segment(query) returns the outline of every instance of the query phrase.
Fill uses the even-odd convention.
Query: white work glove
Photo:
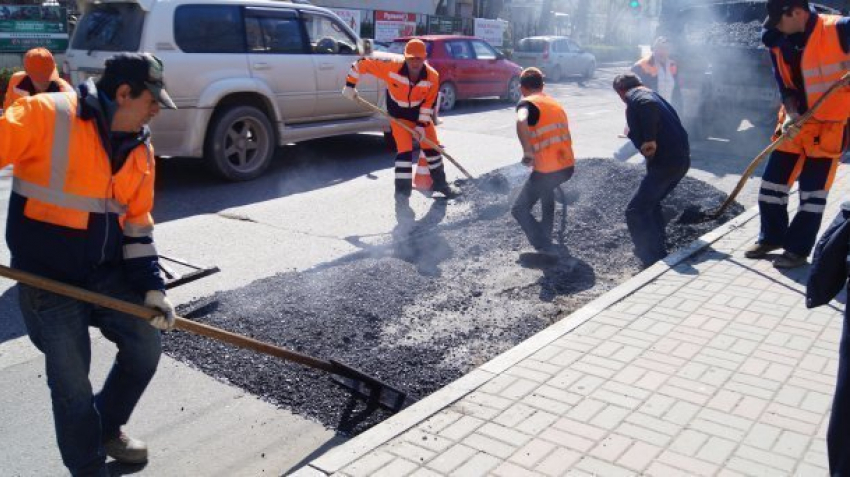
[[[159,290],[150,290],[146,292],[144,303],[146,307],[157,309],[164,314],[155,317],[149,321],[151,326],[164,331],[168,331],[174,328],[175,323],[176,313],[174,306],[166,296],[164,292]]]
[[[800,131],[800,127],[796,124],[801,116],[797,113],[786,113],[785,119],[781,127],[782,134],[792,140]]]
[[[342,93],[342,95],[346,98],[352,101],[353,101],[357,98],[358,94],[357,90],[353,87],[347,85],[343,88]]]
[[[417,126],[415,129],[415,133],[414,138],[421,145],[426,137],[425,127],[421,126]]]

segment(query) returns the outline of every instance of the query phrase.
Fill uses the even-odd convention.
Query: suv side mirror
[[[496,53],[496,59],[499,60],[503,60],[507,57],[506,56],[503,52],[497,50]]]
[[[374,44],[372,39],[361,39],[360,50],[360,54],[363,56],[367,56],[371,55],[374,51]]]

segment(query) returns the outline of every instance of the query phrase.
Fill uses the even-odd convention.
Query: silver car
[[[67,51],[63,69],[75,85],[102,72],[105,60],[119,52],[151,51],[163,61],[166,85],[179,110],[163,110],[151,123],[154,145],[159,156],[204,157],[216,172],[229,180],[247,180],[258,176],[269,166],[277,146],[305,140],[370,131],[388,131],[388,121],[364,106],[348,100],[340,94],[350,65],[361,56],[371,54],[371,43],[362,40],[331,11],[309,5],[271,0],[81,0],[84,10]],[[365,77],[358,86],[361,97],[373,103],[380,103],[383,89],[373,77]]]
[[[538,36],[525,38],[519,41],[514,51],[513,60],[522,67],[537,67],[541,69],[549,80],[556,82],[568,76],[578,76],[588,79],[593,77],[596,67],[596,59],[594,55],[582,49],[578,44],[566,37],[560,36]]]

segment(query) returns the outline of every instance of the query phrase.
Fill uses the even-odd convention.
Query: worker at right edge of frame
[[[774,140],[784,133],[786,138],[770,156],[762,178],[758,202],[761,219],[761,226],[758,241],[744,253],[747,258],[767,258],[772,251],[783,249],[783,253],[773,261],[776,268],[794,268],[804,265],[814,245],[828,196],[844,146],[846,125],[850,110],[850,89],[843,87],[824,102],[805,124],[799,124],[799,119],[850,67],[850,19],[841,16],[820,14],[811,8],[807,0],[769,0],[767,4],[768,18],[764,21],[763,42],[769,49],[782,99],[782,109]],[[799,182],[800,207],[790,224],[787,208],[789,192],[795,181]]]

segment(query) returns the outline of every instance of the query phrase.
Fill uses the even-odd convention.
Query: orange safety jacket
[[[16,100],[22,97],[31,96],[37,94],[34,86],[28,75],[23,70],[15,73],[10,77],[3,103],[3,109],[7,109]],[[48,88],[45,92],[73,92],[73,87],[63,79],[59,78],[51,82]]]
[[[631,71],[639,77],[644,85],[653,90],[658,91],[658,65],[653,55],[649,55],[638,60],[633,66]],[[664,98],[680,108],[682,100],[681,89],[679,82],[678,67],[676,62],[672,59],[668,59],[670,73],[674,79],[674,86],[671,98]]]
[[[539,111],[539,119],[534,126],[529,126],[530,134],[530,144],[534,153],[534,170],[543,173],[555,172],[574,166],[574,154],[572,148],[572,142],[566,113],[559,103],[553,98],[542,92],[525,97],[523,101],[531,102]]]
[[[424,65],[419,77],[412,83],[409,78],[409,72],[405,61],[379,58],[362,58],[353,63],[346,79],[346,84],[351,87],[356,87],[361,75],[370,74],[387,83],[388,96],[387,101],[387,109],[389,114],[394,117],[420,123],[426,123],[431,122],[434,111],[434,107],[439,91],[439,73],[429,65]]]
[[[850,70],[850,54],[846,53],[842,49],[837,27],[838,21],[843,17],[835,15],[821,15],[817,15],[817,21],[804,48],[800,65],[803,81],[804,94],[808,107],[812,107],[815,103],[842,75]],[[815,119],[824,122],[846,122],[850,114],[850,88],[844,87],[829,98],[814,114]],[[793,80],[792,66],[786,61],[779,47],[771,48],[780,78],[785,88],[795,91],[798,89]]]
[[[85,283],[102,264],[122,266],[131,282],[141,291],[165,288],[157,267],[158,256],[153,241],[154,154],[146,127],[132,143],[123,163],[115,160],[109,131],[105,129],[108,122],[92,81],[81,86],[81,93],[46,93],[18,100],[0,118],[0,167],[11,165],[13,169],[12,191],[7,222],[7,239],[14,267],[70,283]]]

